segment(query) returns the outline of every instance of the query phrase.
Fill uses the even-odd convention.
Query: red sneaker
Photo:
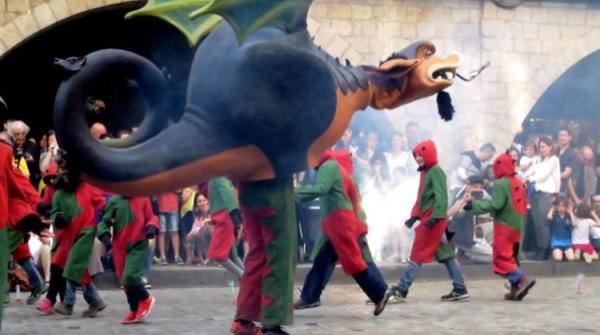
[[[251,322],[247,323],[242,323],[238,320],[234,320],[232,323],[231,327],[230,332],[231,335],[261,335],[262,333],[259,327],[258,326],[257,328],[255,324]]]
[[[136,317],[139,321],[143,321],[150,313],[152,309],[155,302],[155,298],[149,295],[146,299],[139,302],[139,307],[137,312]]]
[[[138,323],[142,320],[138,320],[136,314],[137,316],[137,313],[133,311],[131,311],[122,319],[121,324],[125,325],[128,324]]]
[[[38,304],[39,305],[35,308],[39,311],[40,311],[42,315],[48,315],[53,314],[53,305],[49,299],[45,298]]]

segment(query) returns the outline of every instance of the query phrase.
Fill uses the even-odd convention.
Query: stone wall
[[[407,120],[415,119],[432,132],[442,148],[442,158],[454,159],[459,151],[491,141],[501,148],[508,146],[530,109],[548,86],[566,69],[583,57],[600,48],[600,5],[591,1],[528,1],[513,10],[500,9],[489,0],[315,0],[310,12],[309,29],[315,36],[315,41],[335,56],[351,60],[353,64],[374,64],[416,40],[425,39],[434,42],[441,56],[457,50],[465,57],[461,73],[467,73],[488,61],[492,64],[478,79],[469,83],[457,81],[450,90],[457,112],[454,122],[445,123],[437,116],[434,98],[420,101],[387,113],[395,126],[401,131]],[[83,11],[129,0],[0,0],[0,55],[27,37],[58,21]]]

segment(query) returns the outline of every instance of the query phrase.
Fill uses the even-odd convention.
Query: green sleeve
[[[295,191],[297,199],[303,202],[308,201],[327,194],[334,184],[334,182],[342,175],[335,161],[327,161],[319,167],[317,175],[317,180],[315,184],[298,187]]]
[[[438,167],[431,170],[431,178],[434,196],[434,204],[433,209],[432,218],[438,219],[442,219],[446,217],[447,213],[448,201],[448,194],[447,189],[446,178],[444,172]]]
[[[501,179],[495,182],[492,194],[492,200],[473,200],[473,210],[474,214],[478,214],[491,213],[492,215],[504,208],[504,207],[509,199],[509,195],[510,187],[508,180]]]
[[[50,219],[55,222],[55,220],[58,215],[63,215],[64,217],[64,213],[62,211],[60,197],[61,193],[62,192],[58,191],[53,195],[52,202],[52,206]]]
[[[110,235],[111,233],[111,226],[113,226],[118,206],[116,201],[114,199],[117,197],[113,197],[106,205],[102,219],[98,227],[96,236],[101,236],[107,233]]]
[[[232,184],[227,178],[223,177],[219,177],[210,180],[209,183],[209,192],[208,190],[210,205],[210,213],[213,214],[223,210],[229,212],[233,210],[238,207],[237,202],[234,195],[234,189]]]

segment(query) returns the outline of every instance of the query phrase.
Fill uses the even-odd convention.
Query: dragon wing
[[[127,14],[126,18],[141,15],[156,16],[172,24],[184,34],[189,42],[193,45],[215,28],[221,19],[225,19],[235,31],[238,41],[241,45],[254,31],[266,26],[283,26],[287,30],[292,32],[306,28],[306,21],[308,10],[313,0],[149,0],[145,7]]]
[[[145,6],[137,10],[127,13],[125,17],[127,19],[139,16],[154,16],[166,21],[172,25],[181,32],[192,46],[198,43],[198,41],[210,33],[223,19],[216,15],[207,15],[195,20],[190,18],[190,13],[209,4],[212,0],[148,0]]]

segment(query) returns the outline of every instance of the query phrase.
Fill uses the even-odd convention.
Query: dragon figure
[[[168,127],[167,117],[169,108],[167,84],[161,71],[149,61],[131,52],[111,49],[96,51],[84,57],[56,61],[65,75],[55,100],[54,120],[60,145],[75,159],[84,179],[109,191],[129,195],[151,195],[173,190],[221,176],[240,182],[240,200],[250,252],[245,261],[245,272],[240,284],[236,321],[231,332],[240,333],[235,327],[250,327],[248,321],[261,321],[264,326],[277,326],[291,323],[292,318],[291,305],[294,271],[296,234],[292,174],[318,164],[318,157],[340,138],[355,112],[370,106],[377,109],[393,108],[438,93],[438,105],[443,119],[451,119],[453,111],[447,94],[439,93],[451,85],[453,76],[460,63],[458,54],[443,58],[435,56],[435,46],[428,42],[417,42],[392,55],[378,66],[353,66],[348,62],[343,64],[316,45],[307,30],[307,14],[312,0],[149,0],[145,7],[130,13],[128,17],[155,16],[167,21],[183,32],[192,46],[200,41],[191,67],[185,110],[179,122]],[[88,100],[103,88],[120,79],[135,83],[146,99],[146,113],[138,131],[126,139],[101,142],[92,139],[85,118]]]

